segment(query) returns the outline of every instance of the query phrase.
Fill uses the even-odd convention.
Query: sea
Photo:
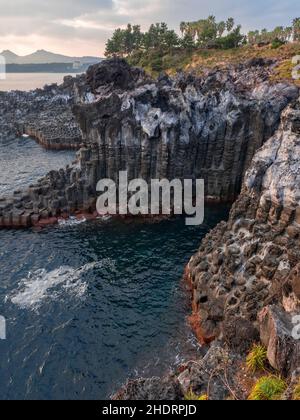
[[[52,83],[62,84],[64,77],[68,75],[64,73],[7,73],[4,80],[0,79],[0,91],[10,91],[14,90],[29,91],[37,88],[41,88],[45,85],[54,84]],[[72,76],[74,77],[77,75],[73,72]]]
[[[204,224],[200,226],[186,226],[183,217],[154,224],[137,222],[126,223],[110,219],[93,221],[69,219],[56,226],[41,230],[0,230],[0,317],[6,321],[6,340],[0,340],[0,399],[45,400],[103,400],[109,398],[128,378],[160,376],[166,374],[184,361],[198,357],[202,351],[195,339],[188,323],[188,317],[191,312],[190,294],[182,279],[185,266],[209,230],[228,217],[228,208],[224,206],[206,207]],[[71,163],[75,156],[73,152],[45,151],[31,137],[0,140],[0,197],[9,195],[13,190],[25,188],[52,169],[58,169]],[[12,89],[28,89],[59,80],[62,75],[27,75],[23,81],[18,74],[8,79],[6,86]]]

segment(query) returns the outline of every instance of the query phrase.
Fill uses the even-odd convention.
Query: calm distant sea
[[[47,84],[58,83],[58,84],[62,83],[64,78],[68,74],[62,73],[8,73],[6,76],[6,80],[0,80],[0,91],[4,91],[19,90],[28,91],[33,89],[40,88]],[[71,74],[74,76],[76,74]]]

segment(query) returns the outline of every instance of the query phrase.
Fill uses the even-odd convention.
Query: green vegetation
[[[185,69],[189,66],[193,68],[194,57],[198,58],[201,65],[222,63],[227,61],[234,62],[240,58],[250,58],[254,56],[268,56],[272,57],[286,47],[295,45],[300,39],[300,18],[295,18],[291,27],[277,27],[273,30],[252,31],[246,36],[242,34],[241,26],[235,24],[234,18],[229,18],[225,21],[218,22],[214,16],[210,16],[206,19],[202,19],[192,22],[182,22],[177,32],[173,29],[169,29],[167,24],[163,22],[151,25],[148,31],[142,32],[140,25],[129,25],[124,29],[118,28],[107,42],[105,56],[110,57],[125,57],[133,65],[142,67],[155,75],[162,71],[173,72]],[[270,51],[274,51],[273,56]]]
[[[254,345],[251,351],[247,357],[246,363],[247,367],[248,370],[253,373],[265,370],[267,363],[267,352],[266,348],[260,345]]]
[[[281,400],[283,395],[287,388],[287,384],[282,378],[275,376],[264,376],[258,380],[254,386],[248,399],[251,401],[264,401]]]
[[[268,31],[266,28],[261,31],[253,31],[249,32],[248,36],[248,40],[249,44],[254,45],[266,45],[274,43],[279,43],[284,44],[293,40],[294,36],[294,32],[293,27],[277,27],[272,31]]]
[[[197,396],[191,389],[188,394],[186,394],[184,399],[187,401],[207,401],[209,399],[207,395],[206,394],[200,395],[202,396]]]
[[[241,25],[235,26],[234,18],[230,18],[225,22],[217,22],[215,16],[210,16],[206,19],[204,19],[194,22],[182,22],[180,26],[181,37],[173,30],[169,29],[167,24],[163,22],[161,23],[152,24],[147,32],[142,32],[140,26],[128,24],[126,29],[117,29],[114,33],[111,39],[107,40],[105,56],[110,57],[115,56],[124,57],[130,57],[137,54],[138,52],[147,53],[152,50],[156,52],[160,56],[180,50],[184,50],[191,51],[197,48],[234,48],[246,42],[246,37],[241,34]]]
[[[215,16],[210,16],[206,19],[202,19],[194,22],[181,22],[180,28],[183,40],[189,40],[190,44],[192,42],[194,47],[211,48],[219,48],[223,49],[236,48],[246,42],[246,37],[241,34],[241,26],[239,25],[235,27],[235,22],[233,18],[230,18],[226,21],[217,22]],[[225,31],[226,35],[224,37]]]

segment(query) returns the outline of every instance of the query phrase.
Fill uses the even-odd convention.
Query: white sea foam
[[[112,216],[108,215],[103,215],[105,216],[101,216],[97,219],[101,219],[101,221],[106,222],[110,221],[112,218]]]
[[[10,301],[14,304],[23,309],[36,310],[40,308],[44,301],[65,299],[66,294],[76,298],[82,298],[86,294],[88,285],[82,278],[84,274],[94,269],[105,267],[112,269],[114,269],[114,262],[109,259],[104,259],[101,261],[97,261],[86,264],[78,269],[67,266],[62,266],[49,272],[44,269],[40,269],[28,274],[27,278],[22,279],[18,285],[17,289],[9,296],[5,299]]]
[[[67,219],[59,219],[58,222],[59,226],[66,227],[79,225],[86,222],[86,218],[82,217],[81,219],[77,219],[76,217],[71,217]]]
[[[30,309],[34,310],[38,309],[45,300],[59,300],[65,290],[66,291],[75,296],[83,296],[85,293],[88,285],[80,279],[80,270],[75,270],[71,267],[63,266],[49,272],[44,269],[37,270],[34,272],[28,274],[27,278],[21,280],[16,291],[13,292],[10,297],[11,302],[23,309]]]

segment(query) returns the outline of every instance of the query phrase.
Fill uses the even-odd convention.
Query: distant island
[[[24,56],[20,56],[9,50],[5,50],[0,55],[0,56],[4,57],[6,64],[6,69],[7,73],[29,73],[33,72],[40,73],[38,72],[69,73],[78,73],[86,71],[90,65],[98,63],[102,60],[100,57],[87,56],[81,57],[71,57],[58,54],[43,50],[39,50],[31,54]]]

